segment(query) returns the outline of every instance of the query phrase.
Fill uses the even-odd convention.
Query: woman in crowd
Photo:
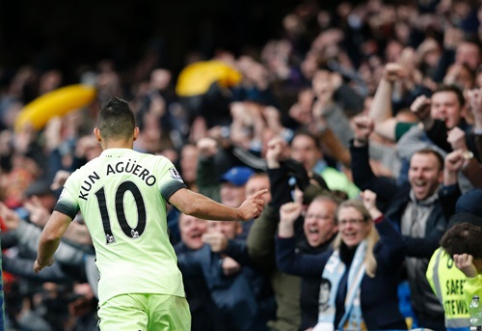
[[[322,254],[316,255],[297,254],[295,250],[295,242],[292,232],[293,222],[301,212],[301,204],[294,202],[283,205],[280,210],[279,236],[276,241],[277,264],[282,271],[299,276],[320,276],[330,284],[330,292],[327,306],[320,303],[318,322],[313,330],[406,330],[407,326],[398,308],[397,288],[400,270],[404,259],[404,245],[401,237],[375,206],[376,196],[372,191],[364,191],[361,195],[363,201],[349,200],[342,203],[337,210],[337,220],[339,231],[332,248]]]

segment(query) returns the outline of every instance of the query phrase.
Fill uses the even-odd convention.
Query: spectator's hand
[[[244,201],[238,209],[240,213],[241,217],[240,217],[242,221],[247,221],[258,218],[263,210],[265,205],[265,201],[260,197],[264,194],[268,192],[268,189],[262,189],[254,194],[250,197]]]
[[[457,268],[463,272],[465,276],[469,278],[473,278],[477,276],[478,274],[477,270],[474,264],[473,263],[473,256],[469,254],[454,254],[453,259]]]
[[[283,127],[280,120],[280,111],[276,108],[272,106],[269,106],[264,108],[262,112],[266,121],[267,126],[275,132],[279,133],[283,128]]]
[[[283,204],[280,209],[280,222],[289,224],[293,224],[300,216],[302,211],[302,204],[298,202],[290,202]]]
[[[236,274],[241,270],[241,265],[233,259],[227,256],[223,258],[222,267],[224,275],[229,276]]]
[[[455,63],[448,67],[445,75],[443,79],[443,84],[448,85],[456,84],[460,82],[461,72],[463,70],[464,70],[463,66],[460,64]]]
[[[36,135],[36,132],[34,128],[31,123],[27,123],[26,122],[19,132],[14,135],[13,144],[15,151],[20,154],[24,154],[27,152],[30,145],[34,140]]]
[[[460,150],[455,150],[447,155],[444,160],[443,180],[443,184],[446,186],[453,185],[457,184],[458,178],[458,173],[462,168],[465,162],[464,151]]]
[[[54,264],[54,260],[52,257],[46,264],[42,264],[36,259],[34,263],[34,267],[33,268],[35,273],[39,273],[43,268],[48,267]]]
[[[2,202],[0,202],[0,216],[2,219],[5,226],[10,230],[16,230],[19,225],[21,221],[21,220],[17,213],[9,208]]]
[[[234,102],[230,104],[230,111],[233,121],[233,123],[236,123],[242,126],[249,126],[253,125],[253,121],[254,121],[252,112],[249,109],[251,108],[242,102]]]
[[[444,160],[444,170],[451,173],[456,174],[463,166],[465,159],[463,155],[465,151],[458,149],[446,155],[445,159]]]
[[[464,151],[468,150],[465,139],[466,135],[464,131],[457,127],[455,127],[448,131],[447,142],[449,142],[453,150],[460,150]]]
[[[207,130],[205,137],[207,138],[211,138],[217,141],[218,145],[218,148],[227,148],[232,145],[231,138],[231,128],[228,126],[221,126],[217,125]],[[204,137],[199,137],[199,139],[193,141],[197,142]]]
[[[377,196],[375,192],[368,190],[366,190],[360,193],[360,195],[363,203],[368,212],[369,212],[372,219],[375,219],[381,216],[382,214],[378,209],[376,205],[376,200]]]
[[[279,162],[281,159],[282,154],[287,145],[285,140],[280,137],[276,137],[268,141],[266,155],[267,164],[268,168],[272,169],[275,168],[279,168],[280,166]]]
[[[304,107],[299,103],[295,103],[290,107],[289,112],[289,116],[299,123],[302,124],[309,124],[312,119],[312,113],[311,109]]]
[[[385,65],[383,73],[383,77],[387,82],[392,83],[399,80],[405,76],[405,74],[403,66],[397,63],[389,63]]]
[[[263,137],[263,135],[266,131],[267,124],[263,114],[264,107],[252,104],[247,107],[247,109],[251,115],[251,117],[253,121],[252,123],[253,133],[252,139],[255,140],[262,141]]]
[[[341,74],[337,72],[332,72],[330,76],[330,83],[331,87],[335,92],[343,83],[343,78]]]
[[[64,115],[62,118],[62,123],[61,138],[64,139],[76,138],[78,135],[80,125],[83,123],[83,116],[81,112],[74,111]],[[90,136],[95,138],[96,143],[97,141],[93,133]]]
[[[40,200],[37,196],[33,196],[33,197],[24,203],[24,207],[26,208],[29,213],[29,218],[32,223],[42,228],[43,228],[49,219],[51,214],[48,209],[44,207]]]
[[[48,121],[44,131],[45,138],[46,142],[46,146],[49,151],[53,151],[54,150],[60,146],[62,142],[61,134],[62,120],[60,117],[54,117]]]
[[[392,170],[387,167],[381,162],[377,160],[371,159],[369,161],[370,167],[375,175],[378,177],[396,178],[394,177],[396,177]]]
[[[69,171],[62,170],[58,170],[60,171],[57,171],[50,187],[52,190],[56,190],[62,188],[68,178],[71,174]]]
[[[416,63],[420,63],[424,61],[424,56],[425,58],[426,54],[432,51],[438,52],[440,49],[439,43],[433,38],[431,37],[427,37],[417,48],[416,50],[418,58]]]
[[[310,122],[306,124],[311,125],[319,121],[325,122],[325,116],[327,108],[325,103],[323,100],[317,99],[315,103],[314,101],[312,112],[312,118]]]
[[[479,129],[482,129],[482,88],[478,88],[480,89],[474,89],[470,90],[467,92],[467,96],[470,107],[469,107],[474,117],[475,127]]]
[[[324,115],[326,112],[326,106],[330,104],[333,100],[333,95],[335,91],[342,83],[342,79],[339,73],[331,73],[325,70],[319,70],[315,75],[312,82],[314,91],[317,97],[317,102],[313,105],[313,109],[320,108],[317,111],[319,115]]]
[[[228,240],[226,236],[222,233],[218,232],[213,232],[211,233],[204,233],[202,237],[203,242],[210,245],[212,253],[213,252],[218,253],[223,251],[227,248],[228,244]]]
[[[264,65],[257,62],[253,62],[253,63],[250,67],[247,73],[247,75],[259,90],[264,90],[268,87],[270,83],[270,79],[268,70],[267,69]]]
[[[2,130],[0,133],[0,155],[5,156],[10,155],[11,153],[11,149],[14,135],[12,131],[8,130]]]
[[[417,55],[415,50],[411,47],[405,47],[400,55],[398,62],[402,67],[404,71],[403,77],[403,81],[406,88],[413,88],[415,84],[420,84],[422,80],[423,75],[417,70]]]
[[[148,111],[149,112],[160,118],[160,117],[164,116],[166,109],[166,102],[165,100],[160,94],[156,93],[152,93],[150,96],[150,100],[151,102]]]
[[[437,19],[436,19],[434,14],[430,13],[427,13],[423,14],[418,14],[416,18],[416,21],[412,23],[412,26],[422,31],[424,31],[428,29],[437,24]]]
[[[197,116],[193,121],[190,130],[189,137],[189,141],[194,142],[196,142],[203,138],[207,136],[208,131],[206,121],[202,116]]]
[[[436,13],[441,16],[449,14],[452,7],[452,1],[450,0],[441,0],[436,7]]]
[[[360,143],[360,146],[364,141],[366,145],[366,143],[368,140],[369,135],[371,134],[374,128],[374,121],[370,117],[363,115],[357,115],[359,116],[355,116],[352,120],[351,123],[354,133],[355,140],[355,144]]]
[[[211,138],[202,138],[197,142],[197,146],[199,151],[200,156],[207,157],[213,157],[217,152],[217,143],[215,139]]]
[[[332,45],[336,45],[338,43],[343,40],[344,36],[343,31],[339,29],[335,28],[331,28],[329,29],[324,31],[319,34],[313,42],[312,44],[312,48],[313,50],[322,51],[328,46]]]
[[[312,122],[307,125],[307,128],[309,132],[315,136],[318,136],[323,133],[329,128],[326,120],[324,116],[317,111],[322,108],[318,107],[313,109],[313,118]]]
[[[431,100],[424,95],[420,95],[422,96],[417,97],[412,104],[411,103],[410,110],[420,119],[418,120],[424,121],[428,118],[430,117],[430,112]]]

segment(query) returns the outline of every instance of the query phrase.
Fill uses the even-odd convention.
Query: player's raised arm
[[[184,188],[178,190],[169,198],[169,202],[185,214],[194,216],[200,218],[212,220],[243,221],[247,221],[258,217],[263,210],[265,203],[261,196],[269,191],[266,189],[261,190],[254,194],[243,202],[240,207],[234,208],[221,204],[202,195]]]

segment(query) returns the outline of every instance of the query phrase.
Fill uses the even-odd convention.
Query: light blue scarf
[[[345,300],[345,314],[341,319],[336,329],[343,330],[361,330],[364,323],[360,303],[360,285],[365,273],[365,266],[364,261],[367,249],[366,239],[358,245],[349,272],[348,277],[347,294]],[[346,266],[340,259],[339,248],[332,253],[323,271],[322,278],[327,279],[331,284],[331,290],[329,298],[329,308],[319,311],[318,324],[315,326],[314,331],[322,330],[327,331],[334,330],[334,324],[336,308],[336,297],[340,279],[344,275]]]

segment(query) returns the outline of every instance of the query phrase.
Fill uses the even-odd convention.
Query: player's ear
[[[101,142],[102,140],[99,129],[96,126],[94,129],[94,133],[98,141]]]
[[[135,127],[134,131],[133,140],[136,141],[138,137],[139,133],[139,127]]]

